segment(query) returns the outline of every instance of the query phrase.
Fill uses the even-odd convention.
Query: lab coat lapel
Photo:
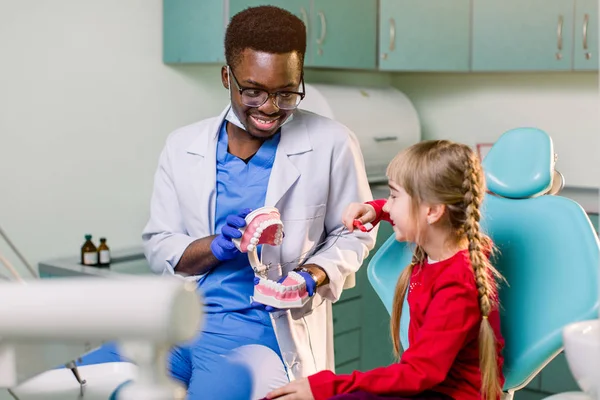
[[[298,112],[293,120],[283,126],[274,164],[272,169],[265,201],[265,206],[273,206],[278,207],[278,203],[300,177],[300,172],[291,159],[291,157],[307,152],[311,151],[312,149],[306,126],[301,116]]]
[[[201,223],[200,225],[211,235],[215,233],[216,192],[216,150],[220,127],[229,107],[227,106],[220,116],[208,122],[201,130],[198,137],[187,149],[187,153],[194,158],[191,165],[190,175],[192,180],[190,183],[193,187],[196,195],[198,204],[196,217]]]

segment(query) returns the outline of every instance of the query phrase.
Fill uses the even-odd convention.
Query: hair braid
[[[481,218],[480,207],[483,201],[484,194],[483,173],[479,163],[473,159],[474,155],[470,150],[465,159],[464,171],[465,175],[463,184],[465,204],[465,225],[464,230],[469,242],[469,252],[478,292],[479,304],[483,319],[480,326],[479,339],[480,366],[482,383],[481,390],[485,399],[496,400],[502,392],[498,377],[497,351],[495,334],[488,320],[488,316],[494,305],[495,289],[494,274],[498,273],[492,266],[484,250],[492,251],[488,237],[481,233],[479,222]]]
[[[404,300],[408,294],[410,279],[415,266],[421,264],[425,257],[425,252],[421,246],[417,246],[413,253],[411,262],[404,270],[401,274],[396,285],[390,322],[391,337],[395,356],[399,359],[400,357],[400,348],[401,346],[399,336],[401,316]]]

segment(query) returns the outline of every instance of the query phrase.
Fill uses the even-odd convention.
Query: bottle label
[[[96,252],[87,252],[83,254],[83,260],[85,265],[96,265],[98,262],[98,256]]]
[[[106,264],[110,263],[110,251],[108,250],[101,250],[99,253],[99,263],[102,264]]]

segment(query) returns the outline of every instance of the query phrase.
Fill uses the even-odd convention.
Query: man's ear
[[[434,224],[440,220],[443,216],[446,210],[446,206],[443,204],[436,204],[434,205],[430,205],[428,206],[427,215],[427,221],[428,225],[430,225]]]
[[[225,89],[229,89],[229,75],[228,68],[227,66],[223,66],[221,70],[221,75],[222,83]]]

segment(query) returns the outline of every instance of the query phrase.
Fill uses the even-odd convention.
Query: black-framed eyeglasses
[[[242,87],[230,68],[228,68],[230,74],[233,78],[240,94],[242,103],[246,106],[256,108],[261,107],[273,95],[275,99],[274,103],[279,109],[286,110],[292,110],[296,108],[305,96],[305,89],[303,76],[301,79],[302,92],[288,91],[284,91],[270,92],[262,89]]]

